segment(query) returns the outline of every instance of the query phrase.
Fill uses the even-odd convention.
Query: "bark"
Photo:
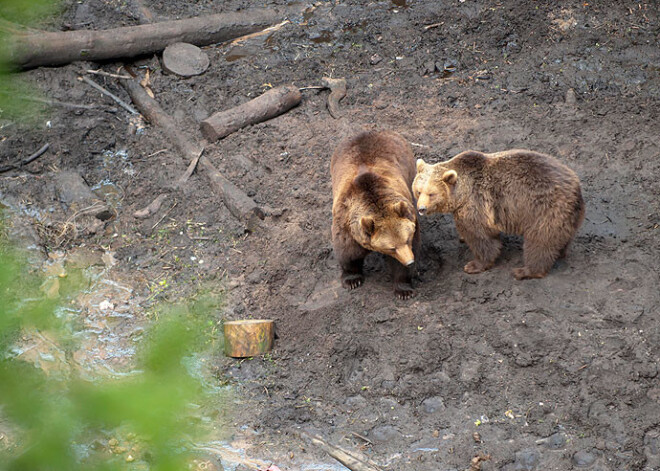
[[[282,114],[300,103],[302,96],[297,86],[281,86],[270,90],[258,97],[234,108],[213,114],[201,123],[201,130],[204,137],[210,142],[220,139],[248,125],[261,122]]]
[[[149,122],[162,128],[165,134],[187,161],[194,161],[199,158],[199,165],[205,169],[205,173],[210,180],[214,189],[219,195],[228,209],[234,216],[245,224],[248,230],[253,230],[261,219],[265,217],[263,210],[257,206],[255,202],[241,190],[223,176],[207,158],[200,156],[203,151],[203,147],[187,138],[179,129],[171,117],[165,113],[156,101],[148,95],[136,80],[121,80],[122,84],[126,89],[135,105]]]
[[[295,14],[295,10],[280,10],[270,9],[255,9],[243,12],[225,13],[193,18],[96,31],[84,30],[60,32],[41,32],[37,34],[25,34],[15,35],[12,51],[13,63],[23,69],[27,69],[42,66],[57,66],[80,60],[95,61],[134,57],[161,51],[170,44],[184,42],[202,46],[223,42],[264,29],[281,21],[287,12]]]
[[[271,320],[250,320],[228,321],[224,323],[224,342],[225,354],[230,357],[241,358],[251,357],[267,353],[272,349],[274,336],[274,322]]]

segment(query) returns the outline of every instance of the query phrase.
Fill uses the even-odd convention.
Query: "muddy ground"
[[[326,108],[327,91],[305,90],[301,105],[276,119],[241,130],[207,147],[206,156],[259,204],[277,210],[248,235],[215,194],[201,170],[181,191],[171,187],[187,166],[157,127],[132,134],[128,113],[76,78],[86,68],[116,72],[121,63],[81,64],[27,71],[22,76],[51,99],[100,106],[92,111],[53,106],[34,127],[3,125],[0,147],[3,162],[15,160],[50,142],[50,152],[26,168],[0,176],[2,200],[36,227],[45,251],[87,249],[111,251],[119,264],[114,268],[144,301],[178,299],[194,293],[200,283],[226,293],[226,306],[217,319],[273,318],[279,335],[272,356],[243,361],[215,358],[217,382],[231,382],[238,392],[229,429],[250,456],[274,462],[284,470],[342,469],[294,435],[297,428],[314,431],[393,470],[466,470],[474,456],[487,455],[483,470],[660,470],[659,302],[660,230],[660,139],[659,135],[660,63],[658,3],[637,1],[559,2],[395,0],[369,3],[353,1],[321,2],[274,33],[237,44],[204,48],[212,63],[206,74],[186,80],[162,73],[158,56],[136,60],[142,74],[148,69],[155,97],[189,135],[201,140],[198,123],[214,111],[233,107],[279,84],[320,85],[322,76],[345,77],[349,85],[341,119],[332,119]],[[394,299],[383,258],[368,258],[366,283],[353,293],[342,290],[330,240],[331,204],[329,161],[336,143],[362,129],[393,129],[412,142],[417,156],[436,163],[468,148],[489,152],[523,147],[555,155],[575,170],[582,180],[588,215],[569,254],[545,279],[520,282],[512,278],[511,269],[521,264],[521,239],[506,236],[504,252],[494,269],[474,277],[461,271],[471,254],[458,240],[451,217],[435,216],[421,220],[424,247],[415,299],[405,302]],[[64,231],[70,212],[56,192],[60,171],[75,170],[115,209],[115,217],[100,225]],[[70,1],[50,28],[104,28],[138,23],[134,4],[109,0]],[[252,2],[233,0],[223,2],[143,1],[160,20],[250,8]],[[141,221],[132,215],[164,190],[171,195],[158,214]],[[113,78],[93,77],[123,99],[129,98]],[[269,1],[257,6],[285,6],[285,1]]]

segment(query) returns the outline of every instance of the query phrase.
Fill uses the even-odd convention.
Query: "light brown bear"
[[[480,273],[492,267],[501,251],[500,232],[524,236],[524,266],[513,270],[516,279],[543,278],[559,257],[565,256],[568,246],[583,221],[585,211],[579,179],[574,172],[551,156],[527,150],[510,150],[499,153],[487,154],[474,151],[462,152],[448,161],[429,166],[421,159],[417,161],[417,175],[412,186],[420,215],[436,213],[452,213],[459,236],[467,243],[475,258],[464,267],[465,272],[472,274]]]
[[[358,288],[363,282],[363,260],[371,250],[387,255],[392,273],[395,295],[401,299],[410,298],[414,293],[412,286],[412,270],[420,239],[416,212],[411,187],[415,174],[415,160],[411,147],[403,137],[393,132],[365,132],[343,142],[338,147],[331,158],[331,169],[333,196],[332,238],[335,254],[342,270],[341,280],[344,287],[350,289]]]

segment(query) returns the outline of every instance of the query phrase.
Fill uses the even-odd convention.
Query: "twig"
[[[371,440],[364,436],[356,432],[351,432],[352,435],[362,440],[371,445],[373,445],[373,443]]]
[[[444,25],[444,22],[441,22],[437,23],[431,24],[424,26],[424,30],[426,31],[430,29]]]
[[[59,101],[60,100],[47,99],[34,96],[20,95],[12,95],[12,97],[21,100],[42,103],[46,104],[50,106],[59,106],[71,108],[83,109],[94,110],[100,108],[95,105],[86,105],[74,103]],[[10,95],[5,91],[0,91],[0,94],[5,95]]]
[[[100,70],[90,70],[88,69],[84,71],[87,73],[108,77],[120,79],[131,79],[132,77],[125,75],[115,74],[107,72]]]
[[[177,205],[178,203],[176,200],[175,202],[169,210],[153,225],[151,229],[154,230]]]
[[[18,169],[30,163],[38,158],[44,154],[49,148],[49,144],[47,143],[37,151],[28,157],[17,164],[11,164],[6,166],[0,167],[0,173],[4,173],[13,170]]]
[[[227,44],[231,45],[235,45],[246,40],[266,34],[277,31],[290,22],[289,20],[285,20],[280,23],[269,27],[259,31],[242,36],[232,40]]]
[[[328,454],[348,468],[353,471],[383,471],[380,467],[374,463],[359,457],[346,450],[325,441],[317,435],[312,435],[304,431],[300,431],[300,434],[310,440],[312,444],[316,445]]]
[[[78,79],[83,81],[99,91],[112,99],[118,104],[132,114],[137,115],[138,113],[135,109],[121,99],[98,84],[89,78],[90,77],[82,76]]]
[[[202,147],[197,154],[191,161],[186,171],[178,180],[175,187],[177,188],[181,186],[186,183],[189,178],[195,170],[198,164],[199,160],[203,154],[204,148]]]
[[[308,86],[306,87],[300,87],[299,90],[300,91],[308,90],[313,89],[319,89],[323,90],[329,88],[325,86]]]

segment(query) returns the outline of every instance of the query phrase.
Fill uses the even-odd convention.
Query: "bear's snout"
[[[418,206],[418,212],[420,216],[424,216],[426,214],[427,208],[425,205],[420,205],[422,206]]]

